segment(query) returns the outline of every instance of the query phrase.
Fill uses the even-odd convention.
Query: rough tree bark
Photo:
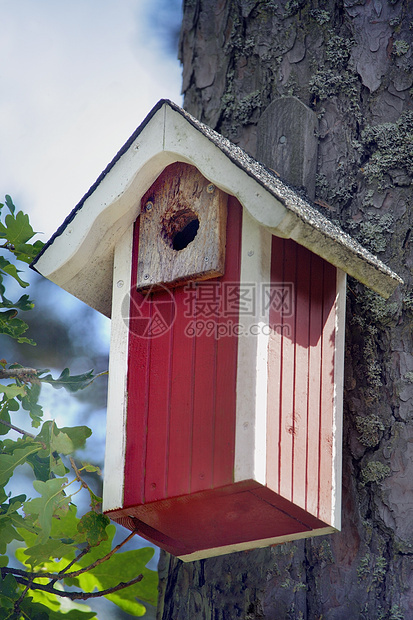
[[[160,566],[161,588],[158,618],[164,620],[288,619],[413,619],[413,375],[412,336],[413,295],[410,286],[413,263],[412,251],[413,91],[413,4],[405,0],[287,0],[185,0],[181,44],[185,109],[256,156],[257,123],[266,107],[278,96],[294,95],[315,111],[319,118],[316,193],[317,207],[390,265],[406,281],[387,302],[350,279],[348,293],[344,411],[343,499],[343,528],[342,533],[186,564],[163,553]]]

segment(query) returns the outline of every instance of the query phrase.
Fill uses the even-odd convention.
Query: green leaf
[[[26,462],[28,456],[37,452],[41,449],[41,445],[31,442],[26,447],[17,449],[11,454],[0,454],[0,485],[5,486],[13,474],[15,468],[20,465]]]
[[[0,316],[4,321],[8,321],[14,318],[17,314],[17,310],[13,308],[13,309],[3,312],[1,312]]]
[[[7,554],[7,545],[15,541],[21,541],[22,539],[21,535],[17,532],[16,526],[21,526],[22,524],[17,523],[13,523],[9,517],[8,519],[4,518],[5,519],[0,520],[0,554]],[[20,520],[24,521],[23,516]]]
[[[61,454],[66,455],[73,453],[77,449],[83,448],[87,438],[91,435],[92,431],[87,426],[69,427],[65,427],[59,430],[56,426],[54,427],[53,440],[51,446],[55,451]]]
[[[43,442],[46,446],[46,450],[39,455],[43,457],[49,452],[56,452],[60,454],[67,455],[72,453],[76,450],[84,447],[87,438],[91,435],[92,431],[87,426],[65,427],[59,429],[54,421],[46,421],[43,425],[41,430],[36,439]]]
[[[9,209],[12,214],[13,214],[15,210],[15,206],[10,195],[7,194],[5,197],[5,203]]]
[[[30,459],[30,463],[38,474],[38,478],[44,481],[53,475],[63,476],[69,472],[59,455],[67,455],[73,453],[76,449],[83,448],[86,440],[91,434],[91,430],[85,426],[59,429],[56,425],[54,421],[46,421],[43,425],[41,430],[36,437],[36,440],[42,443],[42,448],[39,452],[36,459]]]
[[[85,445],[86,440],[91,436],[92,432],[90,428],[86,426],[76,426],[74,427],[62,427],[60,430],[61,433],[68,436],[73,447],[72,452],[75,450],[82,449]]]
[[[4,393],[7,399],[13,399],[17,396],[22,396],[22,397],[26,395],[26,391],[25,387],[16,385],[17,384],[11,384],[7,386],[1,385],[0,383],[0,393]]]
[[[8,609],[12,610],[15,602],[19,597],[18,585],[14,577],[9,573],[5,575],[3,580],[0,572],[0,609],[4,610]],[[7,616],[3,616],[4,618]]]
[[[95,466],[89,463],[82,462],[82,466],[81,469],[86,471],[89,473],[97,473],[100,477],[101,473],[101,469],[97,466]]]
[[[57,572],[67,566],[74,558],[77,550],[75,545],[78,545],[84,542],[84,538],[79,532],[77,528],[79,521],[76,515],[76,506],[70,505],[66,513],[53,518],[50,534],[50,538],[40,545],[37,534],[20,529],[19,532],[23,537],[27,547],[16,550],[16,556],[22,563],[38,569],[43,568],[51,572]],[[57,563],[54,558],[65,558]]]
[[[14,311],[0,312],[0,334],[2,333],[11,337],[15,339],[20,343],[25,343],[35,345],[36,343],[32,340],[28,338],[22,336],[22,334],[26,332],[28,328],[28,326],[25,322],[18,318],[15,319],[16,311],[12,310]]]
[[[98,619],[94,611],[93,613],[87,605],[75,603],[67,599],[60,599],[55,595],[39,591],[31,591],[30,604],[27,608],[28,613],[32,615],[34,605],[36,605],[37,614],[42,607],[47,612],[49,620],[81,620]],[[29,615],[30,620],[35,618],[37,620],[38,616]]]
[[[33,382],[30,386],[26,385],[25,387],[26,391],[26,395],[22,400],[22,405],[24,410],[28,411],[32,420],[32,426],[36,428],[40,425],[43,414],[43,409],[38,403],[38,399],[40,395],[41,387],[40,383]]]
[[[70,375],[70,370],[66,367],[57,379],[53,379],[52,375],[41,376],[41,374],[49,370],[39,371],[39,380],[51,384],[54,388],[59,389],[63,387],[70,392],[75,392],[83,389],[90,385],[95,378],[92,370],[79,375]]]
[[[22,280],[19,276],[20,270],[17,270],[16,267],[7,260],[2,256],[0,256],[0,269],[4,274],[9,275],[15,279],[19,283],[21,287],[25,288],[30,284]],[[0,225],[1,227],[1,222]]]
[[[46,458],[40,457],[38,452],[36,454],[29,456],[27,460],[28,464],[32,467],[34,475],[38,479],[43,481],[47,481],[51,476],[51,458],[49,454]],[[52,464],[53,470],[58,468],[53,466],[57,464],[55,458]],[[66,467],[62,474],[63,476],[67,473]]]
[[[95,494],[89,487],[90,501],[90,505],[93,510],[98,510],[100,507],[102,503],[103,498]]]
[[[24,514],[34,516],[41,530],[39,537],[39,543],[44,544],[47,540],[50,534],[52,526],[52,519],[57,510],[70,502],[70,497],[66,496],[63,490],[68,481],[67,478],[57,478],[44,481],[37,480],[33,482],[33,487],[42,496],[24,503]]]
[[[20,309],[18,310],[26,311],[30,310],[34,307],[34,303],[30,300],[28,294],[21,296],[17,302],[13,302],[7,299],[1,294],[2,299],[2,303],[0,303],[0,307],[7,308]]]
[[[30,264],[40,251],[44,245],[43,241],[38,240],[33,244],[29,244],[19,243],[15,244],[13,253],[17,259],[23,262]]]
[[[18,244],[24,244],[33,237],[35,233],[32,228],[29,221],[29,216],[21,211],[19,211],[16,215],[12,212],[5,217],[5,223],[7,238],[8,241],[15,246]]]
[[[24,495],[9,499],[9,503],[3,503],[0,507],[0,553],[5,554],[7,550],[7,545],[15,540],[22,541],[23,539],[22,535],[18,532],[17,528],[28,526],[23,517],[17,512],[21,507],[24,500],[26,499]]]
[[[27,548],[19,550],[16,554],[16,557],[22,561],[24,557],[24,561],[31,566],[42,566],[52,558],[61,558],[69,555],[71,553],[74,558],[74,551],[73,540],[67,539],[63,541],[55,538],[50,538],[42,544],[37,544]],[[52,571],[56,571],[56,564],[54,563]],[[25,555],[22,556],[22,551]]]
[[[99,545],[103,541],[107,540],[108,536],[106,529],[110,522],[109,518],[105,515],[90,511],[82,517],[77,527],[78,527],[79,532],[85,534],[88,544],[92,547]]]
[[[11,411],[18,411],[20,408],[20,406],[16,399],[10,399],[8,400],[7,401],[7,406],[10,412]]]
[[[11,420],[9,412],[9,408],[7,405],[12,402],[16,402],[14,401],[6,401],[6,403],[1,407],[0,412],[0,435],[7,435],[10,431],[10,427],[6,425],[11,423]],[[7,424],[1,424],[2,420],[3,421]]]
[[[37,591],[30,591],[30,596],[25,597],[20,605],[21,612],[23,612],[21,618],[33,620],[85,620],[96,617],[95,612],[90,612],[90,608],[86,606],[76,605],[64,601],[57,600],[55,596],[44,593],[40,593]],[[84,613],[79,610],[82,606],[85,610]],[[72,610],[66,612],[70,607]],[[15,616],[12,620],[17,620]]]
[[[2,517],[4,518],[0,518],[0,552],[3,556],[7,551],[7,545],[16,540],[22,540],[22,538],[17,531],[12,523],[10,518]]]
[[[66,599],[60,600],[54,595],[38,591],[31,591],[31,596],[27,598],[20,608],[29,615],[25,617],[35,620],[42,620],[44,614],[48,614],[44,616],[45,620],[82,620],[97,619],[96,613],[91,611],[87,605],[82,605],[74,603]]]

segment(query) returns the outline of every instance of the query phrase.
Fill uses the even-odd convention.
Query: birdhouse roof
[[[47,243],[32,264],[34,269],[92,307],[109,316],[111,307],[114,248],[124,233],[140,213],[140,200],[165,167],[177,161],[187,162],[193,165],[212,183],[229,194],[234,195],[253,218],[275,235],[294,240],[387,298],[402,281],[392,270],[324,216],[296,190],[237,146],[168,100],[160,100]]]

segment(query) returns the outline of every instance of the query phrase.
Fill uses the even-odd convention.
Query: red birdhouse
[[[160,101],[39,255],[34,266],[42,274],[112,319],[104,490],[104,512],[118,522],[186,561],[339,530],[341,514],[342,395],[346,272],[387,298],[401,280],[378,260],[320,214],[310,203],[257,161],[169,101]]]

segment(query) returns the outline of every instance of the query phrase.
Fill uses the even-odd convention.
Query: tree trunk
[[[323,2],[300,0],[186,0],[181,38],[185,106],[188,111],[256,156],[258,123],[267,106],[279,96],[294,95],[314,111],[318,118],[318,161],[315,188],[316,206],[397,272],[406,281],[387,302],[350,278],[348,285],[344,417],[342,533],[185,564],[163,553],[160,565],[161,588],[158,618],[163,620],[293,619],[413,619],[413,366],[411,330],[413,307],[413,293],[409,291],[413,264],[411,251],[413,150],[412,71],[413,4],[405,0],[330,0]],[[260,122],[258,130],[271,133],[272,128]]]

